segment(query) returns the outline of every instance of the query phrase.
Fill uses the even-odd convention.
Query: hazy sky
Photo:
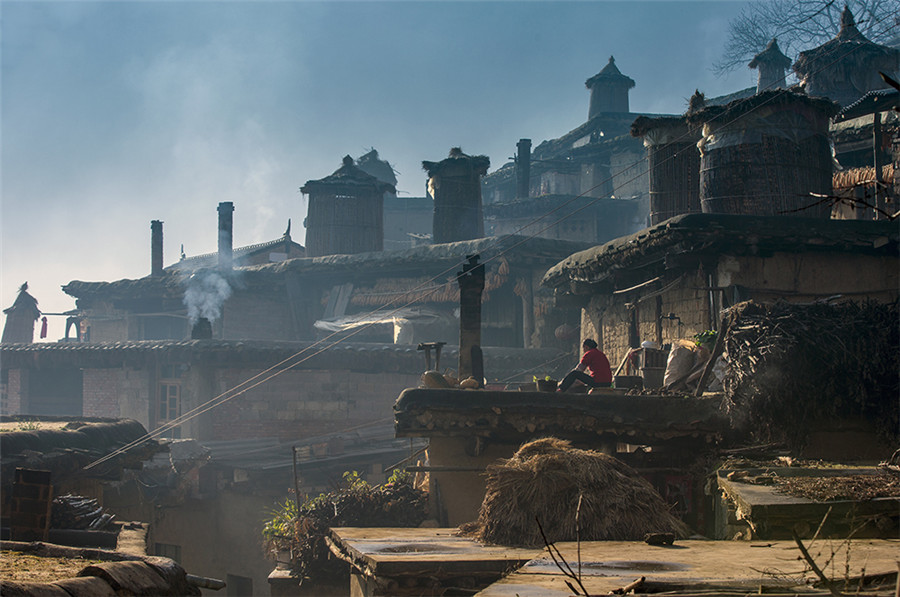
[[[398,170],[400,193],[422,197],[426,180],[420,161],[443,159],[451,146],[491,157],[491,171],[506,163],[520,137],[531,137],[535,143],[564,134],[587,120],[589,93],[583,84],[614,56],[621,71],[637,82],[630,95],[631,111],[680,113],[696,87],[712,97],[753,85],[756,72],[746,68],[720,80],[709,69],[722,50],[727,22],[741,10],[741,1],[599,2],[308,2],[304,1],[256,2],[57,2],[1,0],[2,72],[0,227],[0,307],[9,307],[25,280],[45,313],[74,309],[74,300],[59,289],[70,280],[106,281],[146,276],[150,270],[150,220],[164,220],[164,264],[177,261],[182,243],[188,256],[216,250],[217,203],[233,200],[235,247],[279,238],[291,217],[295,241],[304,243],[302,223],[306,206],[298,187],[335,171],[346,153],[356,157],[373,147]],[[64,317],[50,317],[49,341],[63,336]]]

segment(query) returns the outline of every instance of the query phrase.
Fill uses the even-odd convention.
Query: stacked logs
[[[108,528],[115,518],[113,514],[105,513],[95,498],[67,494],[55,498],[52,503],[51,522],[51,527],[58,529],[103,530]]]

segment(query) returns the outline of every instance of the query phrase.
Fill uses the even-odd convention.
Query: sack
[[[670,389],[676,384],[687,378],[694,366],[695,362],[695,352],[696,346],[692,341],[684,340],[678,340],[673,343],[667,360],[666,369],[663,381],[663,388]]]

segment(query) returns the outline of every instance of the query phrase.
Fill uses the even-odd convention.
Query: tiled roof
[[[261,364],[274,364],[293,357],[287,364],[298,363],[298,367],[304,369],[344,369],[381,372],[400,371],[414,373],[423,371],[425,363],[424,354],[413,345],[339,342],[292,342],[229,340],[156,340],[152,341],[23,343],[0,344],[0,357],[6,367],[31,366],[43,358],[54,363],[76,358],[84,366],[106,366],[114,362],[121,367],[124,363],[141,364],[149,356],[157,355],[171,362],[204,361],[226,367],[245,364],[249,367]],[[564,352],[554,348],[529,349],[496,347],[483,347],[486,374],[492,378],[504,378],[538,365],[560,358]],[[441,355],[442,364],[454,365],[458,357],[458,346],[444,345]]]
[[[239,265],[242,258],[274,247],[283,246],[285,242],[289,242],[302,251],[303,246],[293,242],[288,235],[282,237],[268,241],[233,249],[232,254],[233,259],[236,265]],[[167,270],[188,270],[193,271],[210,267],[215,267],[218,262],[218,252],[211,252],[209,253],[187,257],[165,268]]]
[[[234,268],[233,275],[246,285],[257,283],[267,284],[289,272],[327,275],[354,272],[380,273],[389,270],[417,270],[431,266],[462,264],[468,255],[480,254],[482,263],[501,253],[548,264],[555,262],[566,255],[585,248],[586,244],[581,242],[508,235],[448,243],[423,245],[401,250],[290,259],[281,262]],[[101,296],[108,300],[153,296],[177,299],[183,296],[190,273],[167,269],[163,275],[106,282],[72,281],[62,287],[63,291],[74,297]],[[216,272],[211,268],[203,271]]]

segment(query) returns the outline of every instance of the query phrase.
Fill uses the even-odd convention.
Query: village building
[[[812,96],[826,97],[837,102],[842,106],[848,106],[868,92],[889,87],[878,73],[883,72],[896,79],[900,68],[900,50],[871,42],[856,28],[855,17],[846,5],[841,15],[840,30],[834,38],[815,48],[801,52],[792,68],[806,92]]]
[[[235,267],[243,267],[273,263],[306,256],[305,248],[291,238],[291,222],[289,218],[284,234],[279,238],[268,241],[240,247],[235,247],[232,252],[233,263]],[[214,252],[189,257],[185,255],[182,248],[180,260],[167,267],[166,269],[184,272],[191,271],[191,272],[213,267],[218,264],[218,253]],[[160,233],[159,240],[160,247],[162,244],[162,236]],[[155,236],[151,239],[155,246],[156,240]],[[157,271],[154,267],[151,271]],[[162,256],[160,252],[160,263]]]
[[[543,281],[561,297],[582,301],[582,336],[597,338],[614,363],[622,359],[629,350],[648,340],[662,345],[718,327],[720,310],[745,300],[807,302],[839,296],[860,301],[870,299],[885,302],[897,300],[900,290],[897,226],[889,222],[860,221],[721,214],[691,214],[678,216],[635,234],[574,254],[550,269]]]
[[[777,43],[777,38],[773,38],[763,51],[754,56],[748,66],[759,71],[758,82],[756,90],[757,94],[769,90],[781,88],[786,89],[785,71],[791,67],[792,62],[790,58],[783,54]]]
[[[639,142],[627,136],[628,127],[637,115],[629,111],[629,92],[636,82],[619,70],[611,56],[608,64],[584,84],[590,91],[588,118],[584,124],[556,139],[544,141],[532,149],[530,138],[518,141],[516,159],[484,177],[483,186],[486,226],[489,234],[531,234],[547,238],[562,238],[597,243],[640,229],[645,225],[646,209],[647,168],[642,160],[643,150]]]
[[[64,290],[75,298],[82,331],[77,341],[53,343],[3,343],[0,350],[5,379],[3,412],[127,418],[139,421],[150,433],[177,443],[191,439],[208,450],[207,463],[190,473],[192,499],[172,501],[162,517],[151,512],[144,518],[155,528],[153,539],[208,576],[234,576],[237,581],[264,587],[267,555],[245,537],[259,536],[263,516],[293,486],[290,448],[297,448],[299,489],[313,494],[326,488],[345,471],[357,470],[373,482],[383,481],[386,468],[408,456],[413,443],[393,438],[392,405],[404,388],[419,386],[422,370],[457,369],[460,293],[457,271],[469,256],[479,255],[485,271],[483,331],[479,344],[488,381],[502,386],[544,363],[569,361],[569,342],[558,339],[556,328],[578,324],[576,310],[550,309],[550,298],[539,282],[549,265],[587,245],[577,242],[519,237],[483,238],[481,233],[457,242],[420,245],[401,250],[352,252],[357,248],[323,247],[322,251],[347,253],[272,259],[272,252],[297,252],[288,230],[282,239],[243,250],[231,248],[234,205],[227,201],[218,207],[219,251],[162,268],[162,226],[151,224],[151,273],[143,278],[108,282],[69,282]],[[372,207],[384,201],[389,186],[348,162],[333,177],[307,183],[304,188],[323,202],[355,193]],[[136,485],[105,498],[123,512],[136,512],[149,502]],[[229,556],[206,557],[204,545],[241,542],[247,547]],[[336,238],[341,223],[326,219],[308,225],[323,228],[323,238]],[[375,208],[366,221],[375,235],[383,214]],[[454,171],[433,172],[449,189]],[[417,344],[431,344],[438,352],[417,351]],[[468,186],[479,191],[478,170]],[[236,513],[249,511],[260,513],[256,518]]]

